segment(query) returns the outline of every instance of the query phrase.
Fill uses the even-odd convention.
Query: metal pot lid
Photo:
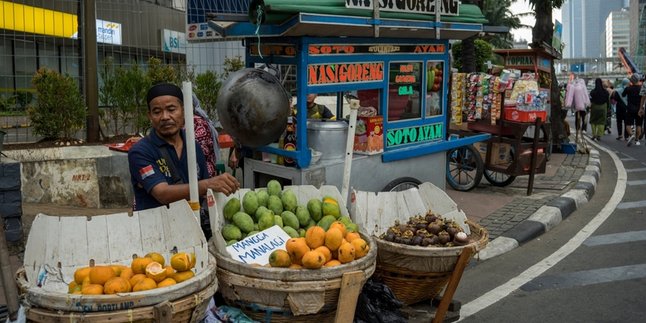
[[[308,119],[307,124],[307,130],[344,130],[348,128],[348,124],[344,121],[338,120],[326,120]]]

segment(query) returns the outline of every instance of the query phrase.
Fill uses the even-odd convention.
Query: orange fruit
[[[342,263],[348,263],[354,260],[355,258],[355,250],[354,246],[350,243],[346,243],[341,245],[338,250],[338,260]]]
[[[115,273],[111,266],[96,266],[91,268],[89,275],[90,280],[91,284],[103,285],[110,279],[116,277]]]
[[[177,272],[173,274],[171,278],[172,278],[178,283],[180,283],[194,277],[195,274],[190,270],[187,271]]]
[[[117,277],[120,276],[121,273],[123,269],[127,268],[129,267],[119,264],[113,264],[109,266],[114,270],[115,274]]]
[[[145,274],[145,269],[148,264],[152,262],[153,262],[152,258],[146,257],[138,257],[134,259],[133,260],[131,264],[131,268],[134,274]]]
[[[119,276],[120,277],[125,279],[128,280],[134,276],[134,274],[131,268],[127,267],[123,269],[122,270]]]
[[[341,231],[337,228],[329,228],[325,235],[325,246],[332,251],[336,250],[341,246],[343,239],[343,235]]]
[[[272,252],[269,257],[269,264],[273,267],[289,267],[291,264],[291,260],[289,255],[286,250],[278,249]]]
[[[169,277],[175,273],[175,270],[170,266],[166,266],[165,269],[166,273],[166,277]]]
[[[157,288],[157,286],[156,282],[152,279],[145,277],[147,278],[144,278],[135,285],[132,287],[132,291],[135,292],[149,290]]]
[[[99,295],[103,294],[103,286],[98,284],[87,284],[82,287],[81,294],[88,295]]]
[[[89,273],[91,269],[91,267],[84,267],[76,270],[74,274],[74,281],[78,284],[82,284],[85,278],[89,276]]]
[[[355,259],[359,259],[367,255],[370,249],[369,246],[365,240],[358,238],[360,239],[355,239],[350,242],[354,248],[355,250]]]
[[[329,229],[335,228],[339,229],[342,233],[342,236],[345,237],[347,233],[347,229],[344,223],[340,221],[334,221],[330,226],[328,229],[329,232]]]
[[[133,288],[138,282],[139,282],[145,278],[147,278],[145,274],[136,274],[130,278],[129,281],[129,282]]]
[[[131,291],[131,286],[129,282],[129,281],[124,278],[119,277],[115,277],[107,281],[104,286],[104,293],[106,294],[127,293]]]
[[[191,260],[191,255],[185,252],[181,252],[176,254],[171,257],[170,263],[173,269],[180,272],[190,270],[192,267],[193,262]]]
[[[341,262],[337,260],[334,259],[329,261],[324,264],[324,267],[332,267],[341,265]]]
[[[322,227],[318,226],[313,226],[308,229],[307,230],[305,236],[306,242],[309,248],[314,249],[315,249],[323,245],[325,241],[325,231]]]
[[[159,288],[171,286],[177,284],[177,282],[172,278],[167,278],[158,283],[157,287]]]
[[[292,238],[287,241],[286,245],[286,249],[291,259],[292,263],[301,263],[302,258],[306,252],[311,251],[306,242],[306,239],[301,237],[302,238]]]
[[[165,258],[160,254],[156,252],[151,252],[147,254],[144,256],[152,259],[152,260],[161,264],[161,266],[164,266],[165,262]]]
[[[294,269],[303,269],[303,266],[295,263],[293,263],[287,268]]]
[[[319,252],[323,254],[326,260],[326,262],[330,261],[332,258],[332,254],[330,250],[325,246],[321,246],[315,249],[314,250]]]
[[[146,266],[146,275],[147,277],[152,279],[157,283],[161,282],[163,280],[167,277],[167,272],[166,270],[160,263],[153,261]]]
[[[345,235],[344,239],[348,241],[348,242],[352,242],[354,239],[358,239],[361,238],[360,234],[357,232],[349,232]]]
[[[73,281],[68,284],[68,293],[72,294],[78,291],[81,291],[82,287],[81,285],[76,283],[76,281]]]
[[[324,255],[318,251],[314,250],[313,250],[306,252],[304,256],[302,258],[303,267],[310,269],[318,269],[322,267],[325,262],[326,259]]]
[[[193,252],[194,253],[190,253],[191,259],[191,263],[190,268],[194,268],[196,264],[196,254]]]

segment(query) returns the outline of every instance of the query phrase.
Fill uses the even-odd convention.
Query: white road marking
[[[572,238],[554,253],[540,261],[517,276],[511,279],[506,283],[495,288],[474,300],[462,306],[460,312],[460,320],[469,317],[499,301],[530,281],[543,273],[558,263],[574,251],[610,216],[622,199],[625,192],[627,177],[625,169],[618,156],[609,150],[593,143],[599,149],[603,150],[609,154],[615,163],[618,177],[614,192],[610,199],[603,209],[585,226]]]

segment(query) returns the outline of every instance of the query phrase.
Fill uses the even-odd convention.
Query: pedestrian
[[[167,83],[161,83],[150,88],[147,95],[148,109],[147,116],[152,125],[152,129],[147,136],[138,141],[128,152],[128,157],[131,180],[135,197],[134,210],[138,211],[162,206],[183,199],[190,198],[188,170],[188,160],[184,127],[184,119],[183,96],[181,89],[175,85]],[[201,149],[196,149],[196,157],[199,195],[203,197],[208,189],[228,195],[233,193],[239,189],[240,185],[234,177],[227,173],[209,178],[205,157]],[[211,233],[208,224],[208,214],[205,210],[201,212],[201,224],[205,235],[209,240]]]
[[[592,129],[592,139],[598,141],[600,140],[605,131],[607,111],[610,104],[609,99],[610,95],[606,89],[604,89],[602,80],[599,78],[595,78],[595,87],[591,90],[590,95],[591,108],[590,111],[590,122]]]
[[[627,110],[625,124],[626,122],[626,131],[629,136],[627,146],[631,146],[634,140],[636,145],[639,146],[640,144],[639,138],[641,137],[643,120],[643,106],[640,107],[642,100],[640,93],[640,88],[639,83],[641,79],[641,76],[637,74],[632,74],[630,78],[631,85],[629,86],[623,91],[622,96],[627,98]],[[635,126],[635,133],[633,133],[632,126]]]
[[[586,111],[590,103],[590,99],[587,90],[585,82],[583,79],[577,77],[567,85],[566,91],[565,106],[574,110],[576,118],[575,127],[577,134],[581,131],[585,132],[587,128],[586,119]]]
[[[610,98],[610,103],[607,110],[605,127],[604,131],[608,133],[609,134],[611,134],[611,121],[616,102],[612,99],[611,95],[614,91],[614,87],[612,83],[608,80],[604,80],[603,83],[604,83],[604,87],[607,91]]]
[[[638,113],[642,119],[642,129],[645,129],[643,123],[646,122],[645,118],[644,117],[644,110],[646,106],[646,81],[645,81],[642,76],[642,85],[639,93],[641,97],[640,104],[640,109]],[[643,139],[644,135],[644,131],[642,131],[642,133],[639,140]]]
[[[624,122],[626,117],[627,103],[626,97],[623,97],[622,94],[627,86],[631,83],[628,78],[624,78],[621,83],[617,88],[611,95],[611,100],[615,100],[615,107],[616,125],[618,137],[617,135],[616,140],[628,140],[629,135],[626,133],[625,128]]]

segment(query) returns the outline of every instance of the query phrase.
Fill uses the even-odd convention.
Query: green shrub
[[[210,118],[214,121],[218,120],[216,108],[216,103],[221,85],[221,82],[217,73],[213,71],[207,71],[197,75],[194,84],[194,93],[199,99],[202,107],[207,113]]]
[[[68,75],[62,75],[55,71],[46,68],[42,68],[37,71],[32,80],[35,89],[37,94],[37,99],[35,103],[30,105],[27,109],[35,133],[50,139],[66,139],[70,138],[79,130],[83,127],[86,119],[86,108],[79,89],[73,78]]]

